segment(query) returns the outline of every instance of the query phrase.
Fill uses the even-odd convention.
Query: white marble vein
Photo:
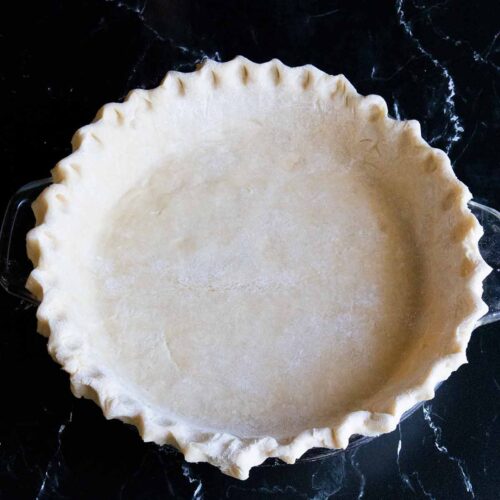
[[[398,471],[404,487],[411,491],[413,495],[417,495],[419,489],[423,496],[432,500],[436,499],[430,492],[426,490],[420,477],[418,471],[413,471],[409,473],[403,472],[401,464],[401,456],[403,437],[402,428],[401,423],[398,427],[399,437],[396,453],[396,460]],[[415,481],[419,488],[416,488],[412,482]]]
[[[497,71],[500,71],[500,66],[491,61],[489,57],[496,44],[497,40],[500,35],[500,31],[496,33],[491,42],[483,53],[476,50],[468,40],[458,40],[445,33],[433,23],[431,17],[427,15],[427,19],[434,32],[443,40],[453,44],[454,46],[468,49],[468,54],[470,54],[473,60],[479,63],[491,66],[493,68]]]
[[[473,487],[470,477],[467,473],[464,460],[450,454],[446,446],[442,442],[442,430],[435,422],[432,417],[432,406],[430,402],[423,405],[423,412],[424,418],[434,435],[434,443],[437,450],[444,455],[451,461],[457,464],[466,492],[473,498],[475,498]]]
[[[398,66],[392,73],[387,76],[377,74],[377,66],[373,63],[370,76],[372,80],[378,81],[387,82],[391,80],[395,77],[402,71],[410,64],[419,57],[413,55],[407,59],[405,63]]]
[[[412,41],[418,51],[424,56],[428,58],[431,62],[441,73],[447,83],[448,94],[445,99],[446,105],[445,110],[451,123],[452,129],[452,135],[448,139],[448,143],[445,149],[448,154],[455,143],[461,139],[464,131],[461,120],[456,111],[455,98],[456,96],[455,83],[448,70],[445,65],[432,55],[422,44],[418,38],[414,35],[411,22],[406,19],[403,0],[396,0],[396,10],[399,23],[405,32]],[[442,136],[432,138],[431,143]]]
[[[132,6],[120,0],[106,0],[117,7],[133,13],[141,22],[145,29],[147,29],[153,36],[155,40],[168,43],[173,47],[192,58],[192,63],[195,64],[207,59],[212,59],[217,61],[221,60],[219,51],[209,52],[193,47],[187,47],[178,43],[170,37],[164,35],[149,23],[145,15],[148,0],[144,0],[143,4],[139,6]],[[183,64],[176,65],[171,69],[179,69]],[[134,70],[137,71],[137,66]],[[143,61],[145,54],[142,59]]]
[[[412,1],[413,6],[418,9],[422,11],[427,12],[444,7],[450,3],[450,0],[444,0],[441,2],[436,3],[429,6],[426,2],[422,5],[420,5],[414,1]]]
[[[317,462],[317,468],[313,473],[311,477],[311,487],[316,493],[310,500],[326,500],[331,498],[341,490],[344,485],[345,477],[345,454],[341,454],[332,458],[333,460],[328,459],[326,460]]]
[[[393,99],[393,107],[394,117],[398,120],[402,120],[401,114],[400,112],[398,103],[396,99]]]
[[[139,68],[144,61],[151,47],[151,43],[147,43],[141,51],[138,58],[133,64],[129,72],[129,75],[126,81],[125,86],[126,90],[129,90],[129,85],[135,76]]]
[[[71,410],[67,421],[60,425],[57,434],[57,444],[56,449],[50,460],[48,462],[43,477],[39,490],[36,497],[36,500],[41,500],[44,498],[51,498],[46,496],[51,494],[46,490],[55,475],[57,475],[57,469],[61,464],[61,457],[60,455],[62,443],[62,436],[68,424],[71,423],[73,415]]]
[[[410,490],[415,494],[415,490],[407,474],[402,471],[400,459],[402,444],[403,437],[402,432],[401,425],[398,425],[399,438],[396,453],[396,462],[399,474],[404,486]]]
[[[365,494],[366,480],[365,474],[361,469],[359,462],[356,460],[356,456],[360,448],[358,448],[350,453],[349,458],[350,463],[352,467],[359,479],[359,488],[357,498],[359,500],[363,498]]]
[[[204,498],[203,489],[203,485],[201,479],[194,477],[191,467],[187,463],[183,463],[181,467],[182,473],[188,480],[190,484],[196,485],[192,494],[191,499],[194,500],[201,500]]]
[[[499,37],[500,37],[500,31],[499,31],[493,36],[492,40],[487,49],[481,56],[485,61],[489,62],[489,58],[491,54],[491,53],[495,47]],[[498,68],[498,64],[494,66]]]
[[[417,471],[413,471],[410,476],[415,479],[420,488],[421,491],[425,498],[429,498],[431,500],[436,500],[436,496],[435,498],[430,492],[425,489]]]
[[[460,152],[455,156],[454,160],[454,164],[456,164],[467,150],[471,144],[478,130],[479,123],[476,122],[472,131],[472,132],[466,142],[463,146]]]
[[[322,18],[330,16],[340,11],[342,9],[332,9],[327,11],[318,13],[319,14],[311,14],[307,16],[307,20],[318,18]]]

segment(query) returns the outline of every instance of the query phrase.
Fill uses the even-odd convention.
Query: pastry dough
[[[28,234],[28,252],[35,266],[27,287],[43,301],[38,309],[39,331],[49,337],[49,352],[70,374],[74,394],[95,399],[106,415],[136,425],[145,440],[178,447],[189,461],[208,461],[234,477],[247,478],[250,468],[273,455],[291,463],[310,447],[346,447],[351,434],[375,435],[394,429],[402,413],[416,403],[432,397],[434,386],[466,361],[465,349],[476,320],[487,311],[481,299],[482,281],[489,270],[477,251],[481,228],[467,208],[470,192],[456,179],[446,155],[423,142],[417,121],[399,122],[388,117],[385,101],[377,96],[361,97],[343,76],[330,76],[311,66],[289,68],[275,60],[260,66],[240,57],[228,63],[209,62],[192,74],[170,72],[158,89],[133,91],[123,104],[104,105],[94,123],[76,132],[73,153],[53,170],[54,182],[34,204],[38,226]]]

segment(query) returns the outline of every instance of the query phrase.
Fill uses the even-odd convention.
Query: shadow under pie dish
[[[434,395],[434,387],[466,361],[465,350],[475,323],[488,310],[481,299],[482,281],[489,271],[477,248],[482,228],[466,206],[471,194],[453,173],[448,157],[422,140],[418,122],[391,120],[381,96],[360,96],[344,76],[330,76],[312,66],[290,68],[276,60],[260,65],[239,57],[225,64],[208,61],[194,73],[169,72],[158,89],[132,91],[124,102],[104,105],[93,123],[75,133],[72,154],[53,168],[53,183],[33,204],[37,225],[27,236],[28,255],[35,266],[26,286],[41,302],[37,312],[39,332],[49,337],[48,350],[70,375],[73,394],[93,399],[107,416],[135,425],[144,440],[177,447],[189,462],[207,461],[236,478],[247,479],[250,468],[273,456],[291,463],[312,447],[345,448],[352,434],[374,436],[394,429],[404,411]]]

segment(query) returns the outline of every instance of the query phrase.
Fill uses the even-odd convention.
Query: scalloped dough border
[[[277,457],[288,463],[292,463],[312,447],[346,448],[352,435],[376,436],[394,430],[403,413],[415,405],[434,396],[434,388],[466,361],[465,351],[476,321],[488,311],[481,298],[483,280],[491,270],[479,254],[478,241],[482,234],[482,228],[466,206],[471,196],[466,187],[455,177],[448,158],[442,151],[431,148],[421,137],[419,122],[413,120],[404,122],[406,140],[429,150],[432,158],[427,171],[443,171],[453,187],[449,204],[453,204],[460,216],[457,226],[461,228],[458,238],[463,247],[464,260],[468,265],[463,275],[471,306],[462,322],[456,325],[455,335],[456,343],[450,347],[450,354],[436,361],[424,382],[399,395],[392,401],[390,413],[374,413],[367,411],[358,411],[348,414],[333,428],[307,429],[291,440],[278,440],[272,437],[241,439],[231,434],[204,432],[177,422],[165,422],[150,409],[129,397],[126,390],[110,377],[102,367],[92,366],[86,358],[85,347],[65,323],[63,300],[58,295],[58,289],[51,279],[50,268],[53,236],[50,229],[53,221],[69,200],[70,182],[73,187],[81,174],[81,166],[72,159],[84,142],[99,139],[93,132],[99,126],[119,127],[126,120],[132,105],[134,112],[141,106],[153,106],[147,95],[153,91],[135,90],[130,92],[123,104],[111,103],[102,107],[93,123],[78,130],[72,140],[73,154],[58,164],[52,171],[54,184],[45,190],[33,204],[37,226],[27,234],[27,252],[35,268],[28,279],[27,288],[42,302],[37,311],[38,331],[49,338],[48,349],[50,354],[70,375],[72,390],[75,396],[92,399],[101,407],[106,418],[116,418],[136,426],[144,440],[174,446],[182,452],[188,462],[208,462],[220,468],[224,473],[239,479],[248,479],[250,469],[271,457]],[[343,75],[330,76],[310,65],[299,68],[289,68],[276,59],[263,64],[256,64],[240,56],[226,63],[207,62],[191,74],[169,72],[159,87],[176,85],[179,97],[186,94],[194,74],[202,72],[213,89],[218,88],[229,69],[239,77],[241,85],[253,83],[279,85],[286,72],[302,70],[301,86],[304,91],[321,91],[317,83],[326,79],[336,80],[336,91],[345,94],[345,105],[366,109],[370,120],[385,120],[385,124],[397,122],[387,116],[387,105],[381,97],[373,95],[361,97]],[[261,79],[257,82],[255,76],[259,70]],[[263,71],[268,81],[263,83],[262,76]]]

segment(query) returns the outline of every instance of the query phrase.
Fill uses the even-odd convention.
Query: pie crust
[[[381,96],[360,96],[344,76],[330,76],[312,66],[290,68],[275,60],[260,65],[239,57],[227,63],[208,62],[191,74],[169,72],[158,89],[132,91],[123,103],[104,105],[93,123],[80,129],[73,138],[73,153],[53,168],[53,184],[33,203],[37,226],[27,234],[28,255],[35,266],[26,287],[42,301],[37,312],[39,332],[48,337],[49,354],[70,374],[73,394],[94,400],[107,416],[135,425],[145,441],[174,445],[191,462],[207,461],[235,478],[247,479],[250,468],[273,456],[291,464],[311,447],[345,448],[353,434],[374,436],[394,429],[404,411],[433,396],[435,386],[466,361],[465,350],[476,321],[488,310],[481,299],[482,281],[489,271],[477,248],[482,228],[466,206],[472,195],[453,173],[448,157],[422,140],[418,122],[391,120]]]

